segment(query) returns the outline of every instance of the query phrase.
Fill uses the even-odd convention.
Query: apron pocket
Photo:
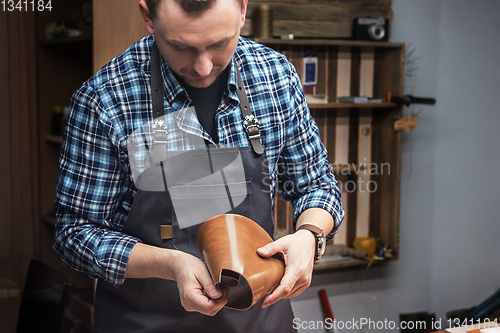
[[[217,215],[228,213],[238,207],[240,211],[242,209],[247,212],[249,208],[249,199],[251,192],[251,182],[247,181],[243,182],[235,182],[223,184],[191,184],[172,186],[170,192],[172,203],[180,230],[181,229],[188,228],[200,224]],[[243,203],[246,207],[239,207]]]

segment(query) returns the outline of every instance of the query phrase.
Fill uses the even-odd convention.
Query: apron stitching
[[[160,162],[161,168],[163,179],[165,190],[165,191],[169,191],[166,189],[168,188],[167,185],[165,173],[164,168],[163,161]]]

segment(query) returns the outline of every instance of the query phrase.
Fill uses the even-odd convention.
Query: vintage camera
[[[353,39],[357,40],[370,41],[388,41],[389,29],[389,25],[388,21],[384,18],[357,18],[354,20],[353,33]]]

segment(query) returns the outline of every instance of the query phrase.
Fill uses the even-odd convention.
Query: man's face
[[[201,14],[188,14],[173,0],[163,0],[158,8],[156,20],[149,23],[145,16],[148,31],[155,35],[156,42],[164,58],[175,73],[179,75],[190,85],[194,87],[206,87],[213,83],[216,78],[229,63],[235,51],[240,32],[245,20],[246,0],[242,9],[235,0],[219,0],[209,9]]]

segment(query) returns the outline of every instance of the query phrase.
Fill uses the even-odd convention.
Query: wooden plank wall
[[[352,27],[354,18],[365,17],[371,17],[375,18],[382,17],[392,21],[393,13],[391,6],[392,0],[289,0],[279,1],[249,0],[247,15],[247,20],[241,32],[242,36],[252,36],[252,17],[255,10],[260,5],[269,5],[273,12],[273,36],[278,37],[285,34],[293,34],[297,37],[322,38],[352,38]]]
[[[93,72],[96,72],[104,65],[114,57],[122,53],[129,47],[143,37],[148,35],[145,24],[139,10],[138,0],[108,0],[106,1],[93,1],[93,23],[94,27],[93,34]]]
[[[30,259],[36,255],[39,249],[37,238],[39,226],[38,216],[37,183],[38,171],[36,153],[36,118],[34,38],[33,13],[1,11],[0,16],[0,114],[2,121],[2,127],[0,131],[0,174],[1,178],[0,197],[0,278],[7,278],[22,286],[26,275]],[[8,332],[14,332],[20,298],[0,299],[0,325]]]

